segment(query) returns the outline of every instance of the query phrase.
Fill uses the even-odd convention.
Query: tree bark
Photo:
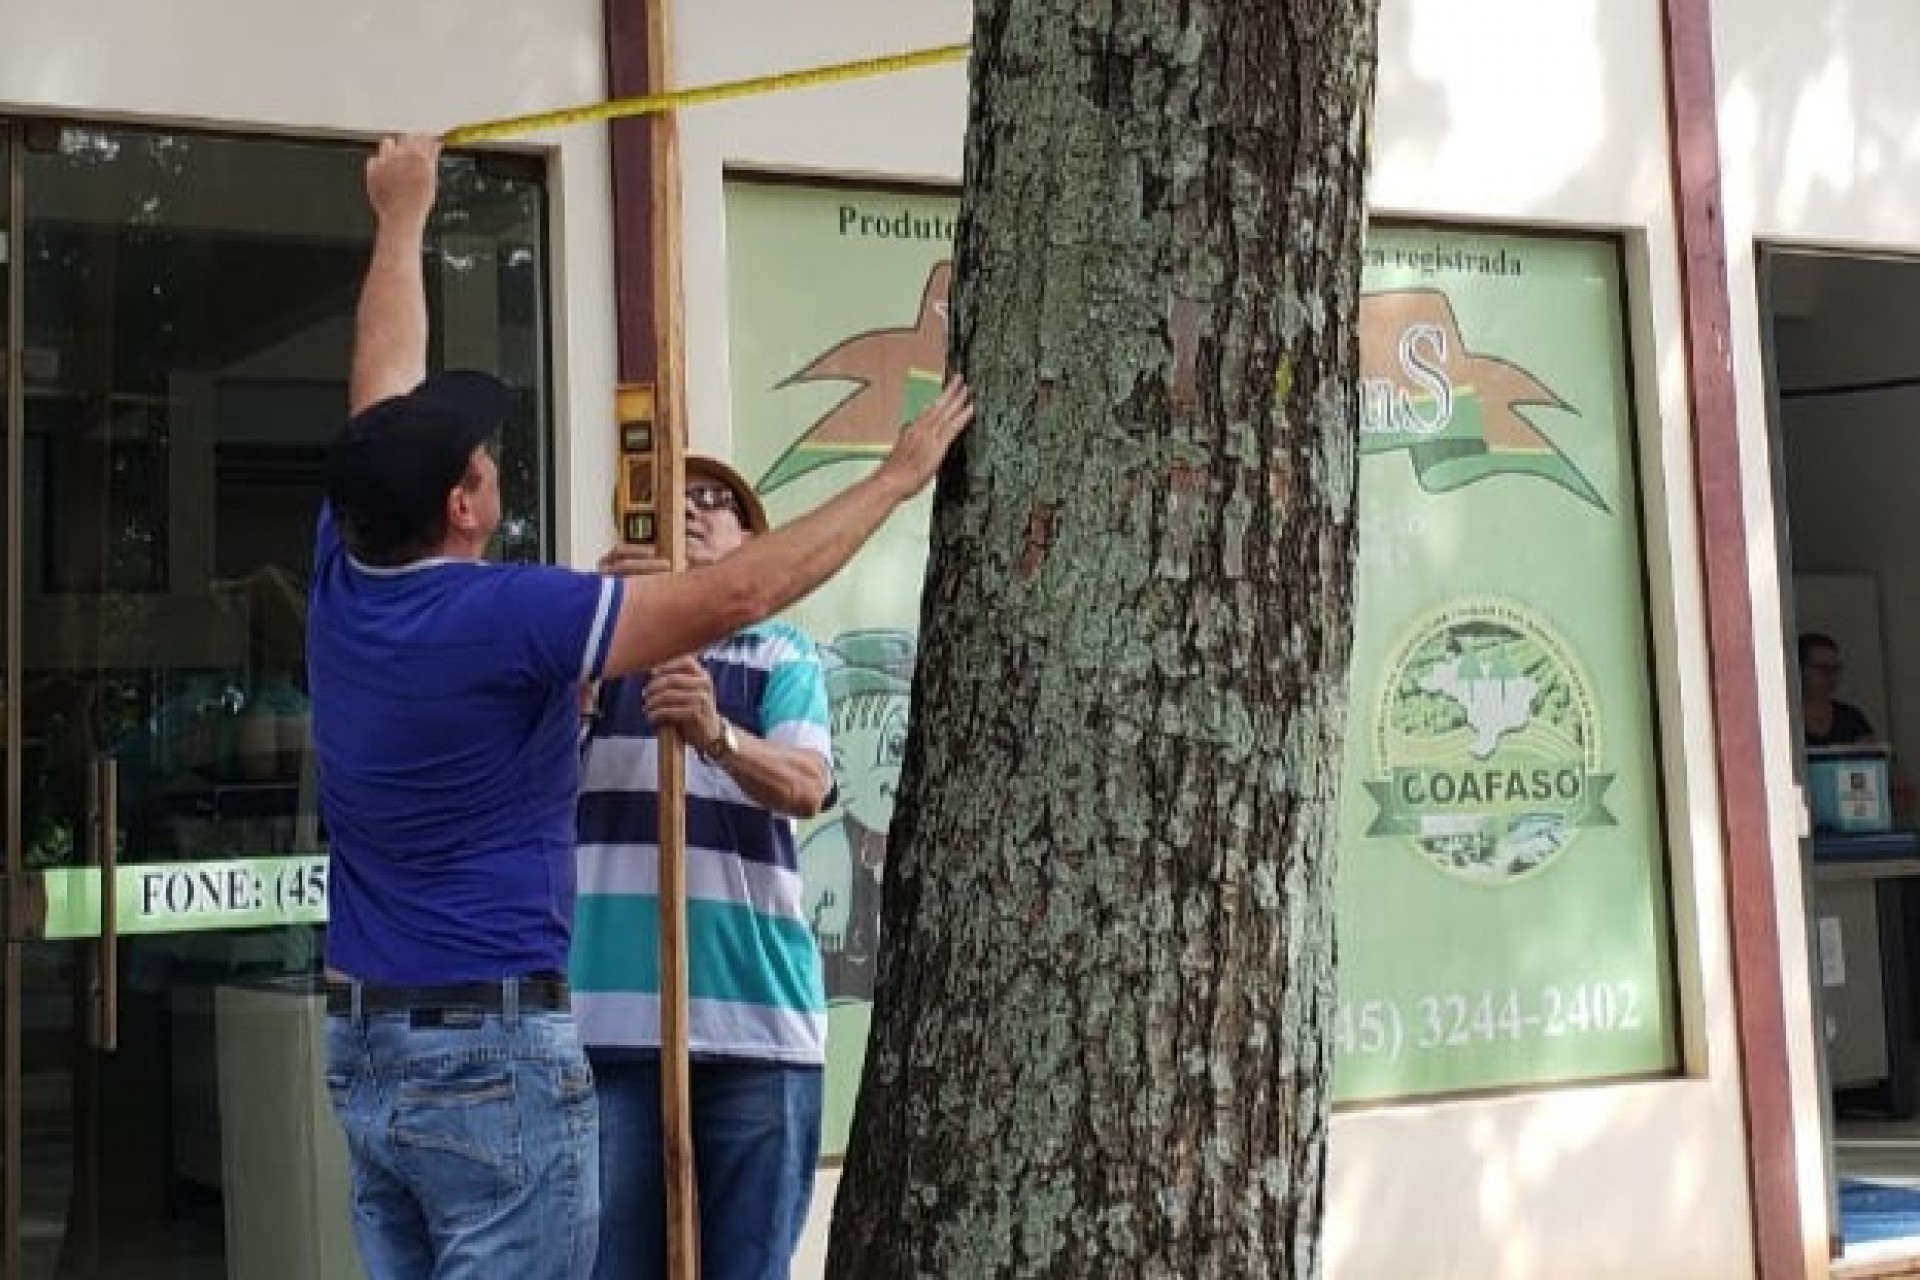
[[[938,489],[908,758],[892,833],[875,1023],[834,1223],[828,1274],[839,1280],[1016,1276],[1314,1277],[1328,1112],[1333,955],[1331,851],[1344,719],[1355,529],[1357,321],[1378,0],[978,0],[949,366],[967,373],[982,412]]]

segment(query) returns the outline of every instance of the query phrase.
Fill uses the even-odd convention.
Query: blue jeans
[[[823,1097],[823,1069],[770,1063],[694,1062],[689,1083],[700,1227],[701,1280],[785,1280],[808,1214],[820,1144]],[[658,1061],[600,1062],[596,1068],[601,1107],[601,1178],[605,1199],[595,1280],[653,1280],[666,1276],[665,1195]]]
[[[358,1024],[338,1014],[327,1019],[327,1084],[349,1148],[355,1238],[370,1280],[586,1280],[591,1275],[600,1214],[597,1105],[592,1076],[570,1013],[475,1014],[470,1026],[413,1027],[407,1012],[366,1014]]]

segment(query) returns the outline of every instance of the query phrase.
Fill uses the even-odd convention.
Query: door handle
[[[89,836],[94,862],[99,866],[101,919],[94,970],[92,1046],[105,1054],[117,1051],[118,1032],[117,907],[118,768],[116,758],[105,755],[94,758],[90,773],[89,802]]]

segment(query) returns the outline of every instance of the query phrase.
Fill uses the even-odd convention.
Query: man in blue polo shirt
[[[574,1280],[591,1274],[599,1223],[598,1108],[565,983],[574,899],[573,820],[578,781],[577,696],[583,682],[649,670],[757,622],[796,601],[838,570],[898,505],[926,486],[973,411],[957,381],[908,428],[884,464],[838,497],[710,568],[627,581],[553,567],[489,565],[483,555],[500,519],[499,476],[486,444],[507,414],[508,396],[497,380],[475,373],[426,374],[427,316],[421,258],[439,143],[418,137],[383,142],[367,168],[376,239],[356,322],[349,420],[330,452],[309,613],[308,655],[323,812],[331,836],[327,1083],[349,1143],[357,1246],[372,1278]]]

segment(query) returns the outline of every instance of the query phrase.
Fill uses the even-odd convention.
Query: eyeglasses
[[[694,483],[687,486],[685,491],[688,501],[698,510],[709,512],[721,510],[732,510],[737,512],[737,503],[731,488],[721,484]]]
[[[1842,663],[1835,661],[1827,661],[1823,662],[1810,662],[1805,665],[1807,670],[1838,676],[1843,670]]]

